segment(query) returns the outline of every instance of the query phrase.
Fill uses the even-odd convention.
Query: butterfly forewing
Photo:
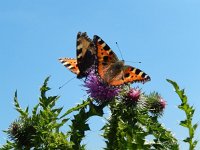
[[[97,48],[96,52],[97,51],[98,62],[103,62],[114,63],[119,60],[117,56],[111,49],[99,36],[95,35],[94,38],[94,44],[95,44]]]
[[[111,66],[115,64],[118,60],[117,56],[116,55],[110,48],[99,36],[95,35],[94,38],[94,42],[97,48],[97,67],[96,69],[99,75],[105,82],[109,82],[110,78],[110,76],[113,76],[109,73],[113,70],[110,69],[112,68]]]
[[[77,77],[80,78],[82,78],[86,76],[87,75],[87,71],[94,63],[95,62],[96,48],[92,40],[87,36],[86,32],[81,33],[80,31],[77,35],[77,65],[79,69],[80,72],[79,73]]]

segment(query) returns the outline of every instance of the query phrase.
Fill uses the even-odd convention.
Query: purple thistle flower
[[[139,89],[135,88],[131,88],[127,94],[127,98],[131,101],[133,102],[137,102],[139,100],[141,92]]]
[[[95,71],[92,71],[87,77],[85,81],[84,87],[85,87],[88,89],[86,90],[89,95],[98,102],[100,103],[111,100],[116,96],[119,94],[120,90],[120,88],[118,87],[112,87],[102,82],[101,81],[98,76],[93,72]]]
[[[135,106],[135,108],[137,107],[139,109],[144,107],[145,103],[145,99],[143,95],[142,94],[141,90],[138,88],[132,88],[128,87],[128,89],[125,89],[125,93],[121,96],[123,96],[122,99],[125,103],[127,107],[128,106],[134,108]]]
[[[160,98],[160,106],[162,110],[165,109],[166,105],[166,101],[161,97]]]

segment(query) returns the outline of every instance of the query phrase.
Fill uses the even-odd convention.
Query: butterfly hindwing
[[[117,86],[115,85],[120,85],[128,83],[139,82],[143,82],[143,83],[150,80],[150,77],[145,73],[139,69],[136,68],[131,66],[125,65],[123,68],[122,72],[118,74],[118,78],[116,75],[115,80],[111,80],[111,85]]]
[[[150,80],[150,77],[145,73],[139,69],[135,68],[131,66],[124,65],[124,61],[119,60],[116,55],[104,41],[99,37],[95,35],[94,38],[94,43],[96,44],[97,50],[97,65],[96,70],[101,79],[108,84],[112,86],[117,86],[122,85],[127,83],[140,82],[144,82]]]
[[[87,76],[88,70],[94,63],[95,59],[96,52],[96,48],[92,40],[87,36],[86,32],[81,33],[80,31],[77,35],[77,65],[79,69],[80,72],[79,73],[77,76],[77,78],[82,78],[86,76]]]
[[[78,75],[80,72],[77,65],[77,60],[76,59],[68,58],[60,58],[59,61],[67,68],[72,72]]]

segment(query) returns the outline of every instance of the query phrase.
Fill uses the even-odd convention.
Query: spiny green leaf
[[[50,90],[50,89],[47,85],[47,84],[49,80],[50,76],[46,78],[41,88],[40,89],[41,93],[41,97],[44,99],[46,99],[46,91]]]
[[[177,83],[169,79],[166,79],[167,81],[173,85],[175,89],[179,89],[179,87]]]
[[[27,107],[25,111],[25,113],[29,114],[28,113],[29,107]]]
[[[191,140],[191,138],[187,137],[189,138],[187,138],[182,141],[187,142],[189,143]]]
[[[60,119],[64,117],[72,112],[77,111],[85,107],[90,104],[90,100],[86,100],[88,101],[83,101],[83,103],[82,104],[78,104],[78,105],[70,109],[60,117]]]
[[[185,121],[180,121],[180,123],[179,124],[184,127],[188,127],[188,120],[183,120]]]
[[[70,119],[62,119],[62,124],[64,124]]]
[[[27,113],[25,109],[25,111],[22,110],[18,102],[17,95],[17,91],[15,92],[14,101],[15,109],[20,113],[22,117],[27,117],[28,115],[28,111]]]
[[[196,139],[193,143],[193,148],[195,148],[198,142]]]
[[[198,126],[198,123],[197,123],[193,125],[193,129],[196,130]]]
[[[59,115],[63,108],[63,107],[59,108],[53,109],[52,110],[53,113],[57,113],[57,115]]]
[[[95,105],[91,102],[89,106],[91,106],[88,108],[90,108],[89,112],[92,117],[94,115],[103,116],[104,112],[103,114],[103,109],[105,105],[95,106],[97,105]]]
[[[0,148],[0,150],[8,150],[13,149],[13,146],[14,148],[16,144],[11,142],[7,140],[5,146],[4,144],[2,148]]]
[[[32,114],[35,115],[36,115],[38,107],[39,107],[39,104],[37,104],[33,109]]]

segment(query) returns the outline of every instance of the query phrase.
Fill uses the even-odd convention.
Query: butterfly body
[[[121,61],[119,61],[115,63],[111,63],[109,68],[106,70],[105,71],[104,75],[102,76],[104,80],[106,83],[110,83],[118,74],[120,74],[124,66],[124,63]],[[103,62],[102,64],[104,64]]]
[[[99,37],[96,34],[94,37],[94,42],[97,48],[97,60],[96,71],[102,80],[109,85],[114,86],[119,86],[125,84],[136,82],[145,82],[150,80],[150,77],[145,73],[139,69],[136,68],[131,66],[125,65],[123,60],[119,60],[115,53],[111,50],[109,46]]]

